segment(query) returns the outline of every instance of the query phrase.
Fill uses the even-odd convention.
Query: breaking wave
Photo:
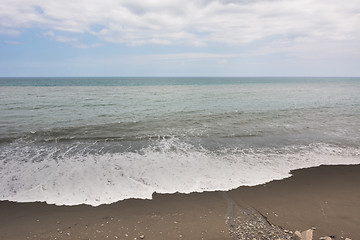
[[[1,187],[0,199],[22,202],[44,201],[48,203],[60,205],[71,205],[86,204],[94,206],[111,203],[121,200],[132,198],[151,199],[153,193],[170,193],[179,192],[184,193],[223,190],[228,190],[242,186],[251,186],[265,183],[277,179],[288,178],[291,170],[322,165],[347,164],[360,164],[360,152],[358,148],[323,144],[297,145],[274,148],[249,148],[245,149],[229,148],[224,148],[213,151],[182,141],[177,138],[164,138],[136,151],[108,152],[99,149],[95,151],[89,144],[81,143],[75,143],[66,146],[46,144],[26,144],[19,142],[15,142],[2,148],[0,155],[0,189]]]

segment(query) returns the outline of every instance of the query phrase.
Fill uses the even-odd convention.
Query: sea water
[[[44,201],[60,205],[88,204],[95,206],[130,198],[150,199],[153,193],[196,192],[233,189],[242,186],[251,186],[289,177],[290,170],[327,164],[360,164],[360,78],[167,78],[95,78],[0,78],[0,199],[22,202]]]

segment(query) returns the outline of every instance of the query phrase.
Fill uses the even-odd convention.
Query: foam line
[[[350,147],[341,147],[324,144],[315,144],[304,146],[292,146],[275,149],[266,148],[258,149],[225,149],[216,153],[184,143],[175,139],[165,139],[153,145],[145,148],[138,152],[107,153],[101,154],[80,153],[70,155],[66,150],[60,150],[53,146],[41,147],[34,145],[26,147],[9,147],[1,152],[0,171],[1,178],[0,183],[0,199],[22,202],[44,201],[48,203],[60,205],[69,205],[86,204],[96,206],[102,204],[107,204],[130,198],[151,199],[153,192],[164,193],[170,193],[179,192],[186,193],[219,190],[228,190],[242,186],[251,186],[261,184],[272,180],[287,178],[291,170],[322,165],[349,164],[360,164],[360,156],[359,149]],[[54,159],[53,153],[57,151],[65,152]],[[31,159],[31,155],[36,156]]]

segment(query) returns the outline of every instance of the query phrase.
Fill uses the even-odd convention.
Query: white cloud
[[[91,44],[87,44],[80,42],[74,42],[76,43],[72,44],[74,47],[79,48],[85,49],[90,48],[94,48],[99,46],[102,44],[96,43]]]
[[[82,42],[81,39],[80,39],[73,37],[69,37],[65,36],[57,35],[52,31],[48,31],[43,34],[43,35],[58,42],[63,43],[68,43],[77,48],[92,48],[100,46],[102,44],[97,43],[87,44]]]
[[[73,37],[68,37],[56,35],[53,31],[48,31],[44,33],[44,36],[48,37],[54,40],[59,42],[66,43],[74,42],[78,41],[78,39]]]
[[[182,63],[185,62],[189,62],[205,60],[216,60],[219,62],[225,63],[228,59],[236,58],[240,56],[241,55],[235,54],[222,54],[202,53],[183,53],[179,54],[156,54],[150,55],[134,56],[131,60],[135,63],[143,64],[144,63],[165,62],[178,62]]]
[[[294,45],[306,42],[339,41],[353,41],[360,40],[360,0],[259,0],[254,1],[208,0],[187,1],[181,0],[76,0],[69,1],[49,0],[45,1],[37,0],[2,0],[0,11],[0,33],[8,35],[15,35],[28,28],[40,28],[49,30],[53,33],[59,31],[74,35],[74,37],[47,36],[61,42],[74,42],[78,35],[84,33],[91,34],[103,41],[123,43],[134,46],[138,45],[153,44],[166,45],[177,44],[197,46],[203,46],[215,44],[235,45],[239,46],[274,37]],[[98,30],[93,30],[95,25]]]
[[[21,31],[14,29],[5,28],[0,26],[0,34],[6,35],[9,36],[17,36],[21,34]]]
[[[12,45],[21,45],[25,43],[17,41],[12,41],[7,40],[3,41],[7,44]]]

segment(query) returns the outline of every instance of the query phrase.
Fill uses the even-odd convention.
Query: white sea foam
[[[45,201],[49,203],[60,205],[69,205],[86,204],[96,206],[102,204],[107,204],[130,198],[151,199],[153,192],[164,193],[180,192],[184,193],[232,189],[241,186],[251,186],[261,184],[276,179],[282,179],[290,176],[290,170],[328,164],[360,164],[359,148],[344,148],[322,144],[289,147],[278,149],[248,149],[242,150],[228,149],[215,153],[183,143],[173,139],[167,139],[153,146],[145,148],[136,153],[132,152],[97,154],[81,154],[69,155],[64,153],[61,158],[55,159],[51,157],[53,152],[59,149],[44,148],[37,149],[38,155],[43,156],[41,161],[36,161],[27,154],[31,147],[11,148],[2,152],[0,166],[0,199],[21,202]]]

